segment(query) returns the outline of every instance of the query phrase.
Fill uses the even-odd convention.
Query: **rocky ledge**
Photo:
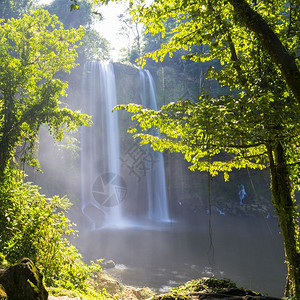
[[[111,295],[112,299],[125,300],[138,300],[149,299],[155,295],[154,291],[147,287],[138,288],[130,286],[124,285],[119,282],[111,276],[104,273],[100,273],[95,277],[93,285],[96,290],[101,291],[105,289],[106,292]]]
[[[92,283],[96,290],[101,291],[105,289],[107,293],[111,295],[111,299],[128,300],[209,300],[217,299],[238,300],[280,300],[279,298],[269,297],[256,292],[239,287],[229,279],[203,278],[195,280],[189,281],[177,287],[171,288],[171,292],[157,295],[149,288],[136,288],[122,285],[118,281],[104,273],[98,273],[95,277]],[[79,297],[75,298],[70,298],[66,296],[56,297],[51,296],[48,298],[48,293],[43,284],[43,279],[40,272],[28,258],[21,260],[18,264],[8,267],[4,266],[0,266],[0,299],[27,300],[44,300],[48,299],[56,300],[80,299]],[[112,267],[111,262],[108,267]]]
[[[170,293],[165,294],[157,295],[149,299],[154,300],[201,300],[210,300],[216,299],[237,300],[281,300],[278,298],[270,297],[262,295],[258,293],[243,288],[237,287],[235,283],[227,279],[218,279],[211,277],[213,278],[203,278],[196,280],[190,281],[176,288],[172,288]]]

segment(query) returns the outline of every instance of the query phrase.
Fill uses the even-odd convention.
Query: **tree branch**
[[[277,64],[285,78],[287,84],[291,90],[299,105],[300,103],[300,72],[297,66],[295,57],[289,53],[267,22],[263,19],[261,15],[254,11],[250,6],[245,0],[227,0],[232,5],[240,23],[242,23],[257,35],[258,38],[266,50],[269,54],[272,60]]]

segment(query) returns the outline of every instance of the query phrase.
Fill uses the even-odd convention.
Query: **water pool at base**
[[[240,286],[273,296],[281,297],[283,295],[286,272],[282,239],[279,232],[278,221],[275,219],[231,217],[225,216],[212,216],[211,239],[209,233],[208,216],[204,215],[196,218],[192,218],[187,221],[178,221],[160,226],[156,224],[144,226],[136,220],[135,226],[129,226],[122,229],[107,228],[80,234],[78,245],[86,261],[95,260],[99,258],[112,259],[118,265],[113,269],[105,271],[116,277],[121,283],[138,287],[147,286],[158,290],[165,291],[171,286],[175,286],[192,279],[213,275],[217,278],[228,278],[234,281]]]

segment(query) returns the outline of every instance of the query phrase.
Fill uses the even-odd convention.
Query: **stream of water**
[[[104,227],[126,227],[135,222],[135,218],[126,214],[123,209],[123,201],[126,196],[128,188],[121,170],[121,165],[128,162],[128,158],[122,161],[120,151],[120,140],[118,114],[111,111],[117,104],[116,85],[113,64],[108,64],[97,62],[91,62],[86,65],[83,83],[83,89],[85,97],[85,112],[92,116],[92,127],[84,127],[81,131],[81,200],[82,211],[90,221],[92,230]],[[159,222],[170,222],[166,185],[164,159],[163,154],[153,151],[149,146],[146,151],[148,155],[139,163],[144,166],[145,172],[144,176],[146,184],[147,206],[143,215],[148,217],[138,222],[147,223],[150,219]],[[154,84],[150,71],[140,71],[140,99],[142,104],[152,109],[157,109]],[[130,139],[133,148],[127,152],[129,159],[138,160],[133,155],[132,150],[137,151],[139,147]]]
[[[81,199],[82,210],[91,221],[93,229],[98,227],[97,222],[85,211],[89,207],[95,207],[103,214],[97,217],[103,218],[103,223],[107,224],[110,223],[115,225],[122,224],[123,220],[122,207],[120,204],[122,197],[122,185],[120,175],[120,164],[118,160],[120,156],[119,129],[118,116],[112,113],[113,107],[117,105],[115,77],[112,64],[102,64],[98,62],[90,62],[86,67],[85,71],[88,75],[84,80],[84,87],[86,94],[86,112],[92,116],[93,126],[81,128],[81,182],[82,188]]]
[[[149,219],[154,220],[160,222],[169,222],[171,221],[169,216],[168,201],[166,186],[165,170],[163,153],[153,151],[148,144],[147,150],[151,155],[155,164],[154,166],[147,166],[148,171],[146,177],[146,181],[148,204],[148,215]],[[141,104],[146,107],[150,109],[157,110],[157,106],[155,92],[154,82],[152,76],[148,70],[140,70],[141,93]]]

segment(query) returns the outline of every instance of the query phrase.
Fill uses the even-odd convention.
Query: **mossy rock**
[[[1,274],[0,279],[0,283],[3,287],[9,299],[20,300],[28,299],[33,300],[44,300],[48,299],[48,293],[45,288],[43,282],[43,277],[37,268],[30,259],[24,258],[17,264],[9,267]]]
[[[139,299],[147,299],[154,296],[155,293],[154,292],[151,288],[147,287],[142,287],[144,288],[132,288],[132,291],[135,296]]]
[[[173,300],[202,299],[232,299],[241,300],[246,298],[249,299],[258,299],[280,300],[277,298],[267,297],[263,296],[259,293],[252,291],[239,287],[237,287],[235,283],[228,279],[217,279],[213,277],[211,278],[203,278],[196,280],[189,281],[182,285],[171,289],[170,293],[158,295],[151,298],[151,300]]]
[[[138,300],[147,299],[155,295],[154,291],[148,287],[137,288],[130,286],[125,286],[116,280],[116,279],[109,275],[104,273],[98,273],[94,281],[93,285],[96,291],[101,292],[105,290],[107,293],[111,295],[113,299],[126,300]]]
[[[94,280],[94,287],[96,291],[100,291],[100,292],[104,290],[111,295],[116,295],[120,293],[121,293],[124,288],[124,286],[111,276],[104,273],[99,273],[95,279]]]
[[[109,261],[104,260],[100,262],[100,267],[101,265],[102,269],[108,269],[115,268],[115,262],[112,260],[107,260]]]

